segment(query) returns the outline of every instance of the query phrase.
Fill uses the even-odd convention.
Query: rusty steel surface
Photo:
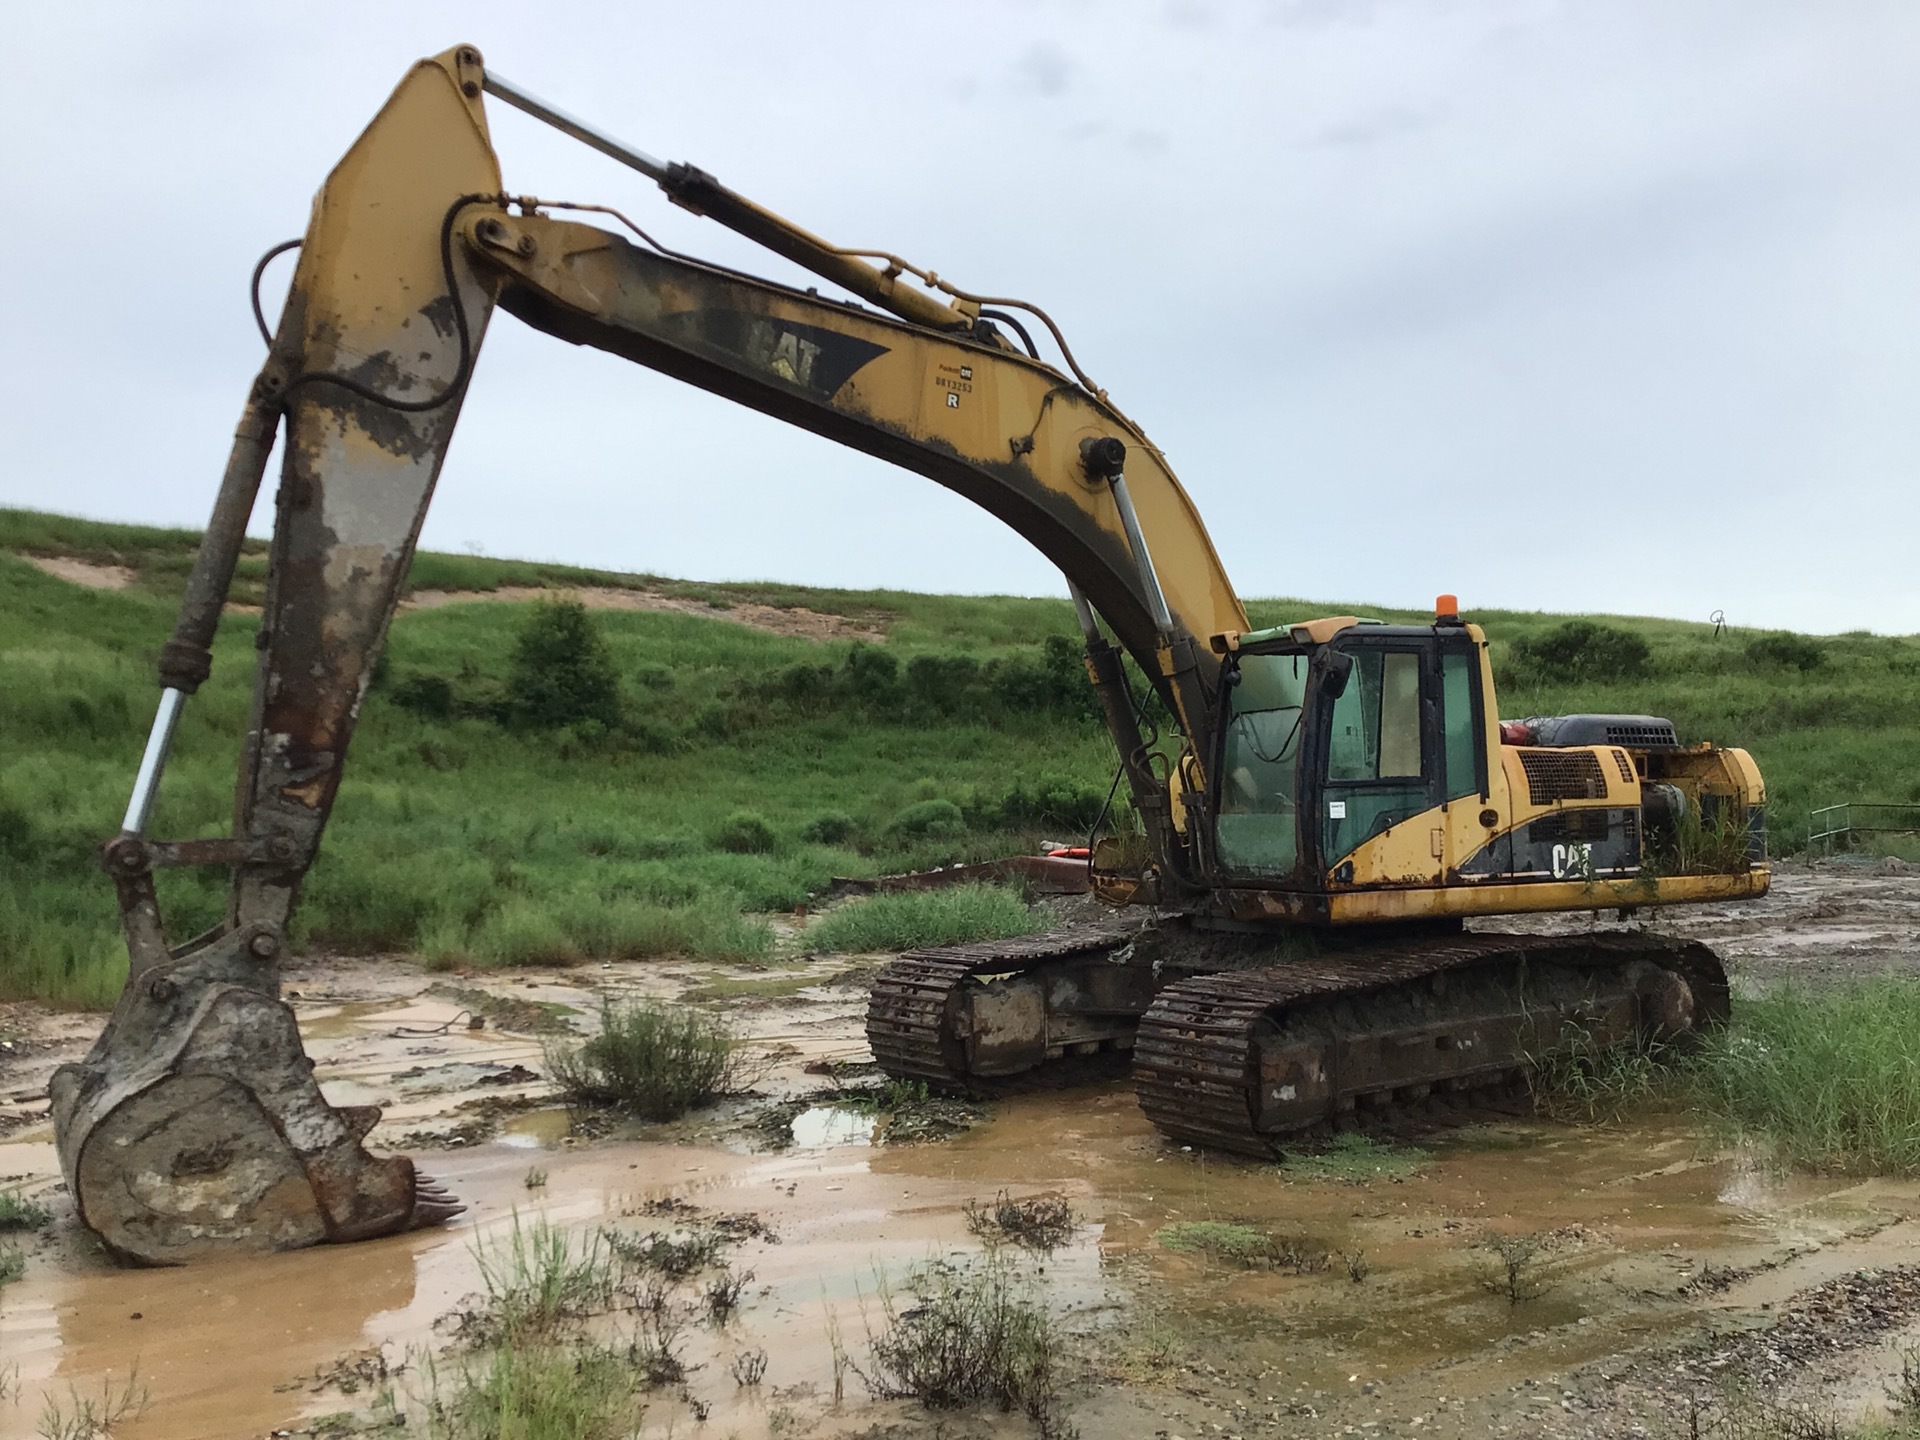
[[[1134,1052],[1134,1082],[1142,1108],[1158,1129],[1175,1140],[1257,1156],[1273,1155],[1279,1133],[1261,1127],[1260,1040],[1295,1009],[1345,999],[1371,1007],[1427,978],[1480,966],[1561,965],[1603,974],[1642,960],[1678,975],[1691,990],[1692,1024],[1698,1029],[1725,1023],[1729,1009],[1727,981],[1717,956],[1701,944],[1639,934],[1604,934],[1581,937],[1477,935],[1404,947],[1384,946],[1270,968],[1204,975],[1162,989],[1140,1024]],[[1395,1084],[1379,1092],[1386,1101],[1393,1091],[1420,1091],[1421,1083],[1394,1075]],[[1329,1109],[1315,1120],[1333,1121],[1335,1102],[1353,1102],[1356,1091],[1329,1094]],[[1462,1072],[1436,1063],[1433,1080],[1451,1081]],[[1363,1027],[1339,1035],[1342,1045],[1367,1039]],[[1453,1016],[1453,1023],[1471,1023],[1475,1015]]]
[[[1117,923],[1068,927],[1041,935],[961,945],[923,948],[900,955],[884,969],[871,987],[866,1025],[868,1042],[881,1069],[893,1078],[931,1081],[964,1088],[973,1077],[968,1072],[964,1008],[967,982],[977,976],[1028,973],[1053,962],[1112,952],[1126,943],[1132,930]]]
[[[264,370],[254,384],[174,635],[161,654],[162,686],[190,692],[206,677],[211,641],[276,424],[286,432],[249,733],[230,839],[167,843],[124,833],[101,856],[116,886],[131,961],[128,982],[95,1047],[50,1082],[58,1153],[80,1217],[118,1255],[145,1263],[180,1263],[224,1254],[366,1238],[448,1218],[460,1209],[401,1157],[374,1156],[362,1145],[378,1113],[330,1106],[315,1083],[290,1010],[279,1000],[279,965],[300,880],[319,849],[365,691],[389,624],[493,301],[493,288],[444,237],[454,214],[476,195],[496,195],[500,179],[478,100],[479,54],[464,46],[416,65],[330,176],[314,207],[298,270]],[[185,864],[230,865],[234,877],[226,920],[208,935],[170,948],[155,897],[152,869]]]

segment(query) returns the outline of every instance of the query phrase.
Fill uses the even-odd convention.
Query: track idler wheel
[[[378,1236],[442,1222],[464,1209],[401,1157],[373,1157],[361,1144],[380,1116],[377,1107],[333,1107],[316,1084],[291,1008],[253,983],[226,983],[205,973],[219,967],[189,960],[154,968],[130,983],[107,1027],[86,1060],[57,1070],[50,1087],[60,1158],[80,1219],[121,1257],[146,1264],[180,1264],[217,1256],[278,1251]]]

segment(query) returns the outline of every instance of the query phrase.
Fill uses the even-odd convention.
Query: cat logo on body
[[[1551,851],[1551,870],[1555,879],[1593,879],[1593,869],[1590,843],[1582,842],[1554,844]]]

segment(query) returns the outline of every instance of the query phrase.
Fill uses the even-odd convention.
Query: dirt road
[[[152,1399],[141,1418],[112,1432],[129,1440],[282,1434],[363,1405],[390,1369],[451,1342],[442,1322],[479,1283],[474,1252],[536,1214],[584,1230],[605,1223],[633,1232],[735,1215],[732,1263],[755,1277],[733,1322],[687,1333],[688,1385],[654,1396],[648,1435],[1021,1435],[1032,1431],[1019,1416],[938,1414],[870,1398],[852,1373],[836,1404],[831,1322],[860,1362],[877,1283],[931,1257],[977,1255],[963,1207],[999,1193],[1064,1195],[1082,1222],[1065,1248],[1022,1262],[1076,1341],[1068,1414],[1085,1437],[1685,1435],[1689,1409],[1721,1395],[1730,1376],[1855,1412],[1882,1405],[1920,1322],[1920,1183],[1771,1176],[1670,1114],[1615,1128],[1518,1121],[1444,1135],[1372,1176],[1318,1175],[1180,1150],[1145,1125],[1123,1080],[994,1102],[958,1135],[914,1144],[884,1144],[886,1122],[804,1102],[830,1083],[818,1070],[860,1060],[865,967],[842,958],[749,971],[671,963],[450,978],[388,960],[311,960],[288,975],[289,995],[330,1096],[388,1107],[377,1139],[413,1154],[471,1206],[452,1228],[349,1247],[176,1271],[123,1272],[91,1249],[63,1206],[42,1095],[51,1067],[89,1042],[98,1019],[0,1009],[0,1184],[22,1187],[55,1212],[54,1224],[26,1238],[26,1278],[0,1291],[0,1437],[34,1434],[44,1399],[90,1394],[134,1364]],[[607,991],[659,994],[726,1008],[771,1066],[757,1094],[669,1127],[577,1130],[542,1082],[541,1028],[586,1023]],[[1763,906],[1698,911],[1672,924],[1719,947],[1741,986],[1920,967],[1920,877],[1894,864],[1786,869]],[[1196,1224],[1244,1225],[1287,1239],[1292,1263],[1252,1268],[1180,1244]],[[1533,1237],[1512,1286],[1488,1236]],[[732,1358],[758,1348],[770,1357],[762,1383],[737,1385]]]

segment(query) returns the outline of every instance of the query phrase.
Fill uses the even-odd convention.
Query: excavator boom
[[[1191,502],[1141,433],[1075,377],[1013,349],[970,299],[950,304],[744,200],[692,166],[664,166],[596,134],[600,147],[650,173],[677,202],[721,220],[894,313],[880,313],[664,253],[505,195],[482,101],[486,89],[579,132],[586,128],[487,73],[476,50],[462,45],[415,66],[319,191],[280,325],[244,408],[226,473],[160,669],[162,700],[121,833],[102,853],[118,891],[130,958],[129,981],[93,1052],[55,1077],[53,1095],[61,1159],[82,1218],[124,1256],[153,1263],[365,1237],[444,1219],[458,1207],[400,1157],[374,1158],[361,1145],[378,1111],[336,1109],[320,1093],[279,990],[279,961],[302,878],[317,856],[356,721],[495,306],[561,338],[613,352],[930,477],[997,514],[1059,565],[1177,711],[1200,719],[1218,663],[1203,638],[1247,623]],[[276,435],[285,433],[252,714],[230,839],[173,843],[145,835],[180,709],[210,672],[212,640]],[[170,945],[154,890],[155,870],[190,863],[231,868],[229,914],[208,934]],[[1135,733],[1123,739],[1138,803],[1166,828],[1168,805]],[[1116,649],[1102,645],[1108,715],[1132,730]]]

